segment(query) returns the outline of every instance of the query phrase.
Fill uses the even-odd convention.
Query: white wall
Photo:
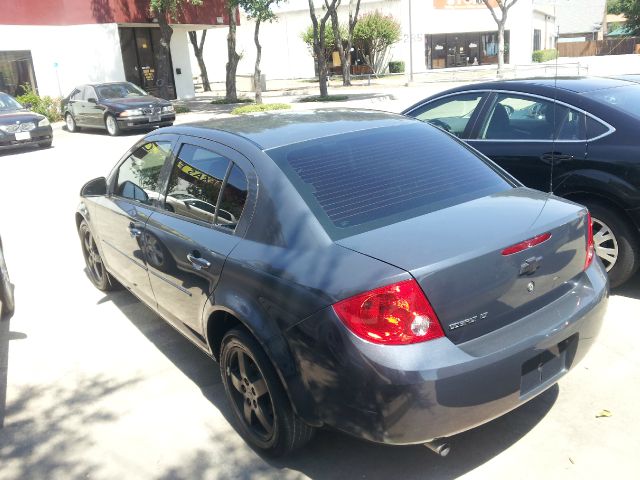
[[[125,79],[117,28],[117,24],[100,24],[96,25],[50,26],[0,26],[0,50],[31,50],[37,85],[40,94],[53,96],[66,95],[78,84],[102,81],[117,81]],[[58,67],[53,66],[57,63]]]
[[[190,54],[192,48],[188,39],[187,28],[176,25],[173,28],[173,33],[170,44],[171,56],[174,70],[173,72],[177,98],[181,99],[186,98],[192,98],[195,96],[194,91],[193,76],[190,58]],[[176,73],[177,68],[181,70],[181,74]]]

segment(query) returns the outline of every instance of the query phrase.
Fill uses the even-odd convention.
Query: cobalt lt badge
[[[534,291],[535,287],[535,283],[532,281],[528,283],[527,288],[528,292],[532,293]]]

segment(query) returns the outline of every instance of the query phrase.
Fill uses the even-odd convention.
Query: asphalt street
[[[640,387],[640,275],[611,296],[608,311],[598,342],[583,362],[553,388],[518,409],[479,428],[451,438],[452,454],[442,460],[422,446],[390,447],[365,443],[332,431],[320,431],[310,445],[290,458],[275,461],[260,456],[247,447],[233,428],[216,365],[125,290],[106,295],[92,287],[86,275],[74,221],[79,189],[86,180],[107,174],[124,152],[141,136],[136,134],[112,138],[101,132],[72,134],[56,129],[53,149],[0,154],[0,231],[11,276],[16,286],[17,312],[11,321],[0,323],[0,425],[0,479],[214,479],[312,478],[323,479],[432,478],[636,478],[640,469],[640,410],[637,405]],[[397,109],[398,102],[362,100],[355,105]],[[181,122],[204,116],[189,114],[179,117]]]

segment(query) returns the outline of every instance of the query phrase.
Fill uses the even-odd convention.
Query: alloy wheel
[[[88,229],[83,232],[82,245],[84,255],[89,274],[93,282],[100,285],[104,280],[105,273],[104,265],[91,232]]]
[[[592,218],[594,244],[596,253],[603,263],[608,273],[615,265],[619,255],[618,242],[610,227],[602,221],[596,218]]]
[[[275,418],[272,398],[263,375],[255,361],[248,352],[238,347],[234,347],[230,354],[225,374],[228,380],[230,395],[232,399],[232,405],[237,415],[243,422],[248,431],[264,442],[269,441],[275,432]]]
[[[106,126],[109,134],[113,136],[116,135],[117,131],[117,126],[115,118],[110,115],[106,117]]]
[[[67,129],[70,132],[74,132],[76,127],[75,122],[71,114],[67,114],[65,118]]]

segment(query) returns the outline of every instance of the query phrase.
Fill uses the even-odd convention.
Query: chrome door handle
[[[130,223],[128,227],[128,230],[130,234],[131,238],[137,238],[141,236],[142,232],[139,228],[138,228],[132,223]]]
[[[189,253],[188,255],[187,253],[187,258],[192,265],[192,267],[196,270],[208,269],[211,265],[211,262],[210,262],[203,258],[194,256],[193,253]]]

